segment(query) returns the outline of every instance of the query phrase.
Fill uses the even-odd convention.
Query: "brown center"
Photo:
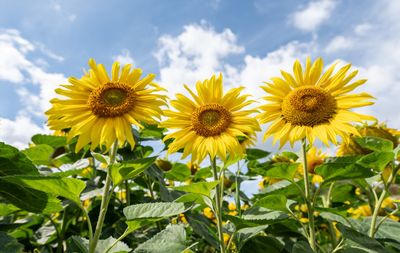
[[[230,112],[226,108],[219,104],[206,104],[208,105],[203,105],[193,111],[191,119],[192,119],[192,127],[195,132],[199,135],[206,137],[218,135],[225,131],[229,126],[231,122],[232,117]]]
[[[125,84],[117,82],[110,82],[92,91],[90,95],[89,94],[88,104],[90,108],[95,115],[99,117],[104,117],[108,118],[121,116],[128,112],[132,110],[134,106],[136,98],[136,94],[133,89],[129,86]]]
[[[282,115],[285,120],[293,125],[304,126],[309,126],[311,127],[327,123],[331,120],[336,113],[337,106],[335,98],[319,87],[311,86],[302,86],[291,91],[284,99],[282,105]]]

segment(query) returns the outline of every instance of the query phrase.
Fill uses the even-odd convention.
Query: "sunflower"
[[[361,122],[364,120],[375,120],[373,116],[365,115],[350,111],[351,108],[361,107],[373,104],[370,100],[372,96],[366,93],[352,94],[347,94],[366,82],[365,78],[351,83],[350,82],[356,75],[359,71],[355,70],[347,74],[352,64],[347,64],[333,74],[335,68],[335,64],[330,67],[323,74],[323,62],[320,57],[312,63],[308,57],[304,72],[301,65],[297,59],[293,68],[294,76],[284,71],[281,71],[283,78],[277,77],[271,78],[272,82],[266,82],[266,86],[260,86],[269,95],[262,98],[268,102],[259,108],[264,111],[258,115],[261,124],[271,122],[269,128],[264,135],[264,140],[270,136],[274,136],[274,143],[279,139],[281,147],[290,140],[292,146],[295,141],[305,138],[312,144],[316,138],[320,139],[325,145],[329,146],[329,141],[337,145],[337,134],[347,141],[349,134],[359,135],[357,129],[349,123],[352,122]]]
[[[217,77],[214,75],[212,78],[196,84],[197,95],[190,89],[186,85],[184,86],[194,99],[192,100],[181,94],[176,94],[176,100],[171,101],[171,105],[178,111],[166,110],[165,115],[169,118],[160,125],[166,128],[179,129],[167,135],[163,141],[173,138],[175,139],[169,146],[168,152],[173,153],[183,148],[184,149],[182,159],[192,153],[192,161],[201,162],[208,153],[213,160],[218,155],[222,160],[226,160],[227,152],[232,157],[243,154],[244,150],[239,141],[239,137],[250,138],[255,132],[260,130],[259,124],[255,118],[250,116],[257,110],[242,110],[243,107],[249,105],[254,101],[246,101],[248,95],[239,95],[243,88],[233,88],[223,95],[222,74]]]
[[[400,142],[399,137],[400,139],[400,131],[387,127],[386,124],[380,123],[382,124],[373,123],[375,124],[369,125],[365,124],[361,126],[357,126],[357,129],[361,136],[365,137],[366,136],[378,137],[386,139],[392,142],[395,148]],[[337,154],[338,156],[355,155],[364,155],[372,152],[372,151],[361,147],[351,135],[348,143],[341,143],[338,149]]]
[[[117,139],[120,148],[127,140],[133,149],[135,143],[131,129],[132,124],[142,128],[141,121],[151,124],[157,124],[156,120],[162,113],[160,106],[165,105],[165,96],[153,92],[164,90],[152,81],[156,75],[150,74],[140,80],[142,70],[138,68],[131,70],[132,64],[127,64],[120,69],[120,64],[116,61],[112,67],[112,78],[109,77],[105,68],[102,64],[96,64],[95,59],[89,59],[90,70],[80,79],[73,77],[68,78],[69,84],[61,85],[63,88],[56,89],[56,93],[67,98],[65,99],[55,98],[51,100],[52,108],[45,113],[48,115],[48,124],[51,129],[58,130],[69,129],[67,136],[69,142],[74,136],[79,136],[75,150],[77,152],[86,145],[91,143],[91,149],[104,145],[107,151]]]

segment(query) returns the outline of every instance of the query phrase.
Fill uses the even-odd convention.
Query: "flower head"
[[[329,146],[329,141],[337,145],[337,134],[347,141],[349,134],[359,135],[355,127],[350,124],[352,122],[361,122],[364,120],[376,120],[372,116],[364,115],[350,111],[350,109],[374,104],[370,100],[372,96],[366,93],[352,94],[347,94],[367,81],[363,79],[351,82],[358,72],[357,70],[347,74],[352,64],[345,65],[334,74],[335,64],[330,67],[323,74],[323,62],[320,57],[312,63],[308,57],[304,71],[299,61],[295,61],[293,69],[294,75],[281,71],[283,78],[279,77],[271,78],[272,82],[266,82],[266,86],[260,87],[269,95],[262,98],[269,102],[259,107],[265,112],[259,114],[260,123],[272,122],[268,129],[265,133],[264,140],[270,136],[274,136],[274,143],[279,139],[281,147],[289,141],[292,145],[295,141],[307,138],[311,144],[316,138],[320,139],[325,145]]]
[[[365,124],[357,127],[358,131],[362,137],[369,136],[378,137],[386,139],[392,142],[395,148],[400,142],[399,137],[400,139],[400,131],[392,128],[388,128],[385,124],[379,124],[375,123],[371,125]],[[372,151],[361,147],[355,140],[354,136],[350,136],[349,142],[343,142],[339,147],[337,153],[338,156],[355,155],[364,155],[372,152]]]
[[[48,116],[48,124],[51,129],[58,130],[69,129],[68,136],[68,140],[79,135],[76,147],[77,152],[86,145],[91,143],[91,149],[104,145],[108,150],[117,139],[121,147],[127,140],[133,149],[135,143],[131,128],[132,124],[142,128],[141,121],[151,124],[157,124],[156,120],[162,113],[160,106],[165,105],[165,96],[154,93],[163,90],[158,85],[152,82],[156,75],[150,74],[140,80],[143,71],[138,68],[131,70],[132,64],[127,64],[121,68],[119,63],[115,62],[112,67],[112,74],[110,78],[105,68],[102,64],[97,64],[92,58],[89,61],[90,70],[80,79],[73,77],[68,78],[69,84],[61,85],[63,88],[56,89],[56,93],[65,97],[64,99],[55,98],[50,101],[53,105],[51,109],[46,112]]]
[[[183,148],[183,159],[192,153],[192,161],[201,162],[208,154],[212,159],[217,156],[225,161],[228,153],[232,157],[244,154],[244,149],[239,141],[239,137],[251,138],[255,132],[260,130],[258,122],[250,115],[257,110],[243,110],[244,107],[252,103],[252,101],[246,101],[247,95],[239,95],[243,88],[234,88],[230,90],[224,95],[223,90],[222,75],[220,75],[196,84],[197,95],[185,85],[185,87],[192,96],[193,100],[181,94],[176,94],[176,100],[171,100],[171,104],[177,111],[167,110],[164,114],[170,118],[161,124],[163,127],[177,129],[179,130],[167,135],[164,140],[174,138],[174,140],[169,146],[168,153],[173,153]]]

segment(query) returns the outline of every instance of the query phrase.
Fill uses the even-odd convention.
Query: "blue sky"
[[[360,77],[368,78],[369,82],[362,88],[377,97],[376,106],[359,111],[371,113],[392,127],[400,128],[400,114],[393,108],[398,108],[397,100],[400,94],[400,51],[397,46],[400,41],[400,2],[395,0],[351,0],[288,0],[284,1],[264,0],[220,0],[122,1],[46,1],[12,1],[0,0],[0,140],[23,148],[28,143],[31,135],[38,132],[46,132],[44,112],[49,106],[48,101],[53,95],[53,90],[69,76],[80,76],[90,56],[109,67],[116,58],[124,62],[132,62],[146,72],[156,73],[158,82],[169,90],[169,95],[182,90],[182,83],[194,84],[195,80],[208,78],[213,72],[223,72],[227,86],[244,85],[253,96],[260,97],[258,85],[275,75],[279,75],[279,68],[290,70],[294,59],[299,58],[303,63],[309,54],[312,58],[322,56],[328,65],[338,58],[344,62],[352,62],[360,72]]]

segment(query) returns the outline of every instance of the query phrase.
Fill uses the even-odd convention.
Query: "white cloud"
[[[320,0],[316,1],[310,1],[306,7],[297,11],[292,14],[291,19],[292,24],[297,28],[306,31],[315,31],[324,21],[328,20],[337,4],[335,0]]]
[[[130,64],[134,64],[135,62],[131,55],[130,51],[126,49],[123,49],[121,53],[121,54],[116,55],[112,57],[113,61],[117,61],[120,62],[121,65]]]
[[[29,141],[33,135],[40,133],[48,133],[49,131],[43,126],[41,127],[37,125],[27,116],[20,115],[14,120],[12,120],[0,117],[0,141],[3,141],[10,145],[17,147],[21,149],[26,148]]]
[[[293,62],[297,59],[304,61],[308,55],[315,50],[315,46],[313,42],[307,43],[300,43],[296,41],[291,42],[282,46],[275,50],[270,52],[263,58],[256,56],[246,55],[244,59],[244,66],[239,71],[239,78],[236,82],[247,88],[250,93],[258,97],[259,91],[258,86],[262,85],[262,81],[269,81],[269,78],[276,76],[280,76],[280,70],[283,69],[289,71],[292,69]]]
[[[59,62],[60,62],[64,61],[64,57],[55,53],[51,50],[46,47],[46,46],[41,43],[35,43],[35,46],[44,54],[50,58],[55,60]]]
[[[348,37],[342,36],[341,35],[333,38],[330,43],[326,46],[325,51],[325,52],[330,53],[334,53],[338,51],[343,50],[351,49],[354,45],[355,44],[353,39]]]
[[[244,48],[237,44],[237,39],[234,33],[230,29],[226,29],[221,32],[217,32],[214,28],[204,22],[200,24],[193,24],[185,26],[183,32],[177,36],[165,35],[159,38],[158,50],[154,53],[161,67],[160,72],[160,81],[173,95],[177,90],[182,91],[182,84],[192,85],[198,80],[203,80],[210,77],[213,73],[223,72],[227,69],[229,69],[229,65],[223,63],[223,59],[235,54],[243,53]]]
[[[354,32],[357,34],[355,35],[364,35],[371,31],[373,29],[373,25],[369,23],[361,23],[363,24],[359,24],[354,28]]]
[[[31,136],[36,132],[42,132],[46,129],[39,126],[34,123],[34,118],[44,120],[44,111],[50,108],[49,100],[57,95],[54,91],[58,84],[63,83],[67,80],[63,74],[47,72],[42,66],[47,64],[42,58],[31,60],[29,53],[38,50],[51,58],[56,58],[50,56],[47,49],[40,48],[39,44],[35,45],[22,37],[17,30],[4,30],[0,32],[0,80],[11,82],[18,85],[16,89],[22,105],[22,109],[17,112],[17,118],[13,120],[1,118],[0,127],[0,140],[14,145],[21,146],[29,142]]]

